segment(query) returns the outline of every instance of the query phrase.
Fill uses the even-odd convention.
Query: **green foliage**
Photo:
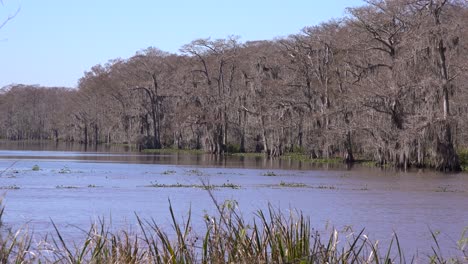
[[[459,157],[461,167],[463,171],[468,171],[468,149],[463,149],[459,151],[457,153]]]
[[[240,144],[229,143],[226,148],[228,153],[240,153],[241,149]]]
[[[33,171],[39,171],[40,169],[41,168],[37,165],[34,165],[32,168]]]

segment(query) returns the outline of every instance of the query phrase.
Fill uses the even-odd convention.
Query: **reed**
[[[362,230],[358,233],[348,233],[344,236],[335,229],[326,236],[312,229],[308,218],[299,211],[283,212],[270,205],[266,210],[260,210],[255,213],[252,219],[243,217],[235,200],[228,200],[221,203],[209,192],[217,209],[216,213],[204,216],[205,228],[193,231],[190,209],[185,220],[179,220],[176,216],[169,200],[169,212],[172,228],[168,230],[161,227],[154,219],[146,220],[136,215],[138,230],[133,232],[127,231],[112,231],[110,224],[102,219],[90,227],[82,240],[69,242],[64,236],[57,225],[53,222],[54,232],[48,235],[39,244],[32,246],[32,233],[25,229],[14,231],[10,228],[6,228],[0,221],[0,263],[134,263],[203,263],[311,263],[364,264],[416,263],[416,258],[407,259],[396,234],[387,247],[381,247],[377,241],[371,241]],[[433,240],[433,252],[424,258],[423,263],[467,263],[468,259],[467,245],[468,241],[465,232],[459,242],[460,255],[444,258],[436,234],[432,232]],[[4,207],[0,206],[0,220],[3,215]]]

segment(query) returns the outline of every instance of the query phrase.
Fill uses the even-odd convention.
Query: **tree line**
[[[342,157],[347,163],[359,158],[372,159],[382,165],[433,167],[442,170],[461,170],[456,150],[468,146],[468,2],[457,0],[367,0],[364,6],[349,9],[346,17],[305,28],[299,33],[269,41],[250,41],[243,43],[235,35],[222,39],[197,39],[183,46],[176,55],[151,47],[140,51],[128,59],[117,59],[92,67],[79,81],[77,89],[72,89],[19,85],[4,87],[0,95],[0,137],[11,140],[46,139],[80,142],[84,144],[119,143],[135,144],[142,148],[177,148],[200,149],[216,154],[231,152],[262,152],[272,157],[299,150],[315,158]]]

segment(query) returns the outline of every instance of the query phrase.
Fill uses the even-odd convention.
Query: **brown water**
[[[215,197],[221,202],[227,199],[236,200],[244,216],[249,219],[256,210],[266,208],[268,204],[285,211],[296,209],[309,216],[313,227],[322,232],[332,229],[361,231],[362,227],[371,239],[387,243],[395,231],[407,253],[429,252],[433,245],[430,230],[439,233],[438,238],[446,254],[453,252],[464,228],[468,227],[468,174],[445,174],[429,171],[399,172],[359,167],[349,170],[344,166],[326,167],[315,167],[309,164],[278,159],[274,160],[234,157],[221,158],[209,155],[144,155],[130,152],[120,147],[91,149],[84,150],[71,145],[27,144],[2,143],[0,153],[0,194],[3,193],[6,207],[4,221],[7,225],[20,226],[26,223],[39,236],[52,232],[52,219],[68,237],[79,237],[90,224],[102,217],[111,221],[114,228],[135,227],[135,213],[144,218],[152,218],[169,228],[168,200],[170,200],[179,218],[186,217],[190,206],[193,212],[194,225],[202,226],[203,214],[214,212],[214,206],[207,192],[198,188],[161,188],[145,187],[151,183],[170,184],[199,185],[202,181],[218,185],[229,183],[240,185],[240,189],[219,188],[214,191]],[[281,187],[281,183],[302,183],[303,187]],[[38,171],[32,169],[36,165],[40,167]],[[276,176],[264,176],[272,173]]]

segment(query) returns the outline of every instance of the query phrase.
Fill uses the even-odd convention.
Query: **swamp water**
[[[233,157],[219,158],[209,155],[157,154],[143,154],[128,152],[119,147],[88,150],[74,149],[69,146],[32,145],[28,144],[14,145],[2,143],[0,153],[0,191],[6,207],[3,220],[5,225],[16,227],[28,226],[38,238],[54,231],[51,220],[57,225],[66,239],[80,239],[91,224],[103,219],[117,229],[138,231],[135,214],[144,219],[153,219],[170,233],[169,199],[179,220],[186,219],[191,207],[194,230],[204,228],[203,218],[204,214],[215,214],[215,206],[208,192],[196,187],[204,183],[219,186],[212,191],[217,201],[235,200],[245,219],[251,219],[258,209],[266,210],[269,204],[283,212],[300,211],[310,218],[312,228],[327,234],[334,228],[343,232],[343,237],[351,231],[358,233],[362,230],[374,241],[378,240],[383,244],[388,243],[395,231],[406,254],[429,254],[433,245],[431,230],[436,234],[443,251],[447,256],[456,251],[457,243],[464,229],[468,227],[468,174],[444,174],[431,171],[397,172],[356,166],[350,170],[340,166],[330,167],[315,167],[309,164],[278,159],[268,160],[261,158]]]

